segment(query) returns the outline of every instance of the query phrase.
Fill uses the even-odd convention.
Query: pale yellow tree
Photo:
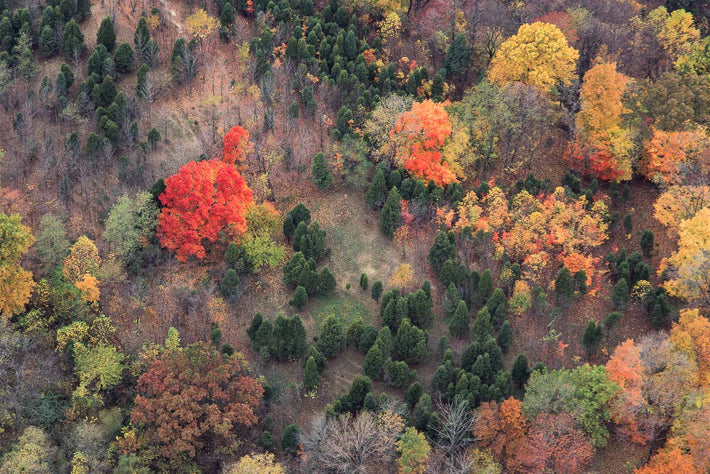
[[[411,265],[403,262],[393,274],[390,280],[390,286],[402,289],[403,290],[407,288],[411,285],[413,278],[414,274]]]
[[[223,471],[228,474],[285,474],[286,472],[285,468],[280,464],[274,460],[274,456],[272,453],[260,454],[251,453],[253,454],[243,456],[243,457],[237,462]]]

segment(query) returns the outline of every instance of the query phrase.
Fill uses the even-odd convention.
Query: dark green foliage
[[[629,289],[628,284],[625,278],[621,278],[614,286],[612,290],[611,299],[615,310],[623,311],[627,309],[629,300]]]
[[[439,232],[435,237],[433,244],[429,251],[428,258],[430,264],[435,271],[440,272],[443,264],[448,260],[456,260],[456,242],[454,232]]]
[[[348,394],[350,403],[355,411],[362,409],[366,395],[371,392],[372,382],[370,378],[362,375],[359,375],[355,377]]]
[[[381,349],[386,357],[390,357],[394,349],[394,342],[392,336],[391,330],[386,326],[382,327],[378,333],[377,338],[375,342]]]
[[[374,300],[378,301],[380,297],[382,294],[383,288],[383,284],[378,280],[373,283],[373,284],[371,288],[371,296]]]
[[[436,102],[440,102],[443,98],[445,80],[441,74],[438,73],[434,75],[432,80],[431,91],[432,99]],[[457,198],[451,202],[458,202],[464,196],[457,196]]]
[[[44,58],[48,58],[52,56],[57,52],[58,46],[55,33],[53,29],[49,26],[44,26],[40,32],[39,43],[39,54]]]
[[[543,314],[547,311],[549,304],[548,306],[547,296],[544,290],[538,284],[531,293],[531,307],[535,315],[539,316]]]
[[[308,302],[308,297],[306,291],[304,287],[299,285],[295,289],[293,298],[289,301],[289,305],[296,307],[300,311]]]
[[[669,316],[671,312],[666,297],[664,293],[661,293],[656,296],[652,307],[651,314],[651,320],[653,325],[657,328],[661,328],[666,327],[669,323]]]
[[[324,154],[321,151],[314,156],[312,166],[312,179],[319,189],[324,190],[329,188],[333,179],[333,175],[327,166]]]
[[[378,331],[374,326],[370,325],[365,325],[358,341],[357,347],[361,352],[366,353],[374,344],[378,337]]]
[[[558,273],[555,282],[555,298],[558,305],[563,308],[568,309],[572,304],[574,297],[574,285],[573,278],[570,271],[566,267],[562,267]]]
[[[478,284],[476,291],[476,296],[475,298],[477,307],[478,306],[484,305],[486,301],[490,298],[493,293],[493,281],[492,276],[490,270],[485,270],[480,276]]]
[[[295,453],[298,447],[298,443],[301,432],[299,425],[294,423],[287,426],[284,430],[281,441],[281,449],[286,452]]]
[[[425,393],[420,397],[419,401],[415,404],[413,412],[412,423],[417,430],[426,431],[429,427],[432,416],[432,400],[430,395]]]
[[[273,336],[273,326],[270,320],[263,320],[255,334],[255,335],[252,341],[252,348],[257,352],[263,353],[261,349],[265,349],[268,351],[272,344]]]
[[[373,380],[377,380],[381,378],[385,362],[385,358],[383,353],[376,342],[369,350],[366,355],[364,361],[364,373]]]
[[[325,238],[326,234],[321,228],[318,222],[313,222],[310,226],[306,227],[305,221],[299,223],[293,236],[293,246],[294,250],[302,252],[306,259],[312,258],[317,261],[330,254],[330,248],[326,246]]]
[[[67,60],[72,60],[81,56],[86,52],[86,46],[84,42],[84,37],[78,24],[73,19],[65,25],[62,38],[61,49],[63,55]]]
[[[147,140],[151,150],[156,150],[157,146],[161,139],[161,136],[159,132],[156,128],[152,128],[148,133],[147,136]]]
[[[116,34],[114,30],[114,26],[111,18],[107,16],[102,22],[97,33],[97,44],[101,44],[105,46],[106,50],[110,53],[114,51],[116,40]]]
[[[215,324],[212,326],[212,330],[210,336],[210,340],[212,344],[213,345],[217,347],[221,345],[221,339],[223,334],[221,329]]]
[[[432,324],[434,320],[434,315],[432,311],[432,300],[431,298],[424,289],[420,289],[415,292],[411,293],[407,297],[407,308],[409,318],[413,324],[421,328],[429,328]]]
[[[582,337],[582,344],[589,354],[593,353],[598,347],[601,342],[603,337],[603,333],[602,326],[597,324],[595,321],[590,321]]]
[[[226,0],[222,2],[222,6],[220,16],[220,23],[223,29],[228,33],[233,25],[235,18],[235,13],[233,4],[232,0]]]
[[[381,232],[388,237],[392,239],[395,229],[400,226],[401,218],[401,197],[397,189],[398,188],[392,188],[389,193],[384,205],[380,214],[380,223],[379,227]]]
[[[483,342],[492,336],[493,330],[493,326],[491,322],[490,312],[485,305],[478,313],[471,327],[471,334],[475,341]]]
[[[449,329],[452,336],[459,338],[466,336],[469,332],[470,320],[468,307],[464,301],[459,301],[459,302],[449,325]]]
[[[262,315],[260,313],[256,313],[252,320],[250,325],[247,329],[247,334],[250,340],[253,342],[257,332],[259,328],[262,323],[263,319]]]
[[[652,254],[654,246],[654,235],[652,231],[647,229],[643,231],[640,240],[640,245],[643,252],[644,257],[650,258]]]
[[[513,339],[513,334],[512,329],[508,320],[505,320],[499,333],[497,337],[497,342],[501,349],[503,353],[507,353],[508,349],[509,349]]]
[[[317,349],[315,345],[311,345],[308,350],[304,358],[304,370],[308,359],[313,358],[314,360],[319,374],[322,374],[325,370],[327,362],[326,359],[321,352]]]
[[[365,410],[372,411],[376,411],[378,407],[378,402],[375,396],[372,392],[369,392],[365,397],[363,404],[363,409]]]
[[[225,299],[231,299],[238,295],[241,283],[239,277],[234,269],[228,269],[223,278],[220,285],[220,292]]]
[[[387,383],[396,387],[401,388],[408,386],[416,377],[416,371],[410,369],[405,361],[396,361],[388,360],[385,365],[386,374],[385,379]]]
[[[368,288],[368,278],[367,274],[363,273],[360,278],[360,283],[361,289],[366,291]]]
[[[73,84],[75,80],[75,77],[73,72],[71,68],[66,64],[62,64],[60,70],[63,75],[65,80],[66,88],[69,89]]]
[[[312,356],[308,358],[304,369],[303,384],[304,389],[308,391],[312,391],[316,389],[320,378],[320,374],[317,367],[314,357]]]
[[[77,18],[81,21],[87,18],[90,14],[91,4],[90,0],[77,0],[76,5],[76,14]]]
[[[118,48],[114,56],[114,60],[117,72],[124,74],[127,73],[132,72],[135,66],[135,57],[132,47],[127,43],[122,43]]]
[[[520,354],[516,359],[513,365],[511,372],[512,380],[518,388],[523,388],[529,378],[531,371],[529,367],[528,360],[525,354]]]
[[[470,371],[473,364],[476,360],[478,356],[483,354],[483,349],[481,344],[477,341],[473,341],[466,347],[462,353],[461,358],[461,366],[465,371]]]
[[[322,295],[327,295],[331,293],[335,290],[336,286],[336,280],[334,275],[327,266],[322,268],[318,275],[318,293]]]
[[[574,280],[574,284],[576,288],[582,295],[586,294],[588,290],[587,285],[587,275],[585,270],[580,270],[575,273],[573,278]]]
[[[361,338],[365,327],[361,317],[359,317],[352,321],[346,332],[345,343],[347,346],[358,347]]]
[[[624,228],[627,234],[631,233],[633,229],[633,219],[631,213],[627,213],[624,218],[623,223]]]
[[[382,167],[378,166],[375,171],[372,181],[366,193],[365,198],[367,205],[372,209],[377,210],[381,209],[385,202],[388,194],[384,171]]]
[[[443,358],[444,354],[449,350],[450,344],[449,339],[445,336],[441,336],[437,345],[438,355]]]
[[[423,394],[423,389],[422,385],[418,382],[414,382],[405,390],[404,399],[410,408],[414,408],[414,406],[418,403],[420,399]]]
[[[308,229],[308,225],[304,222],[300,222],[296,227],[293,236],[293,240],[292,244],[294,250],[298,252],[301,251],[300,247],[301,243],[301,239],[306,235]]]
[[[455,283],[457,279],[457,271],[459,267],[455,261],[451,259],[445,261],[442,265],[441,270],[439,274],[439,278],[440,282],[443,286],[448,288],[451,283]]]
[[[404,318],[397,331],[397,335],[395,339],[394,350],[397,356],[409,364],[415,364],[421,362],[427,356],[427,336],[424,330],[418,328],[412,325],[408,318]]]
[[[228,267],[233,269],[238,272],[241,272],[245,270],[247,266],[247,257],[245,249],[242,246],[238,245],[234,242],[230,242],[229,246],[225,252],[225,262]]]
[[[608,334],[611,331],[613,327],[617,325],[622,318],[623,314],[615,311],[608,314],[603,320],[603,324]]]
[[[456,283],[451,282],[448,286],[442,303],[444,311],[446,317],[449,318],[453,317],[455,312],[459,305],[462,300],[459,292],[455,284]]]
[[[507,302],[503,290],[500,288],[496,288],[486,302],[486,307],[488,307],[489,311],[493,318],[497,328],[501,325],[506,316],[506,306]]]
[[[337,355],[341,352],[345,339],[342,325],[338,319],[333,316],[329,316],[324,322],[322,328],[320,336],[317,343],[318,350],[327,358],[331,358]]]
[[[455,36],[448,49],[444,63],[444,67],[449,75],[465,71],[468,66],[470,59],[471,51],[465,34],[459,34]]]
[[[274,440],[272,434],[269,430],[265,430],[262,434],[258,441],[258,444],[263,447],[267,449],[271,449],[274,445]]]

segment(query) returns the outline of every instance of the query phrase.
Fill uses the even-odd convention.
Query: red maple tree
[[[165,351],[137,381],[135,405],[131,413],[131,420],[141,431],[141,436],[145,445],[152,447],[163,457],[174,463],[179,463],[186,458],[192,458],[209,443],[228,445],[237,425],[250,426],[256,423],[257,418],[254,412],[263,394],[263,388],[256,379],[247,373],[245,360],[239,353],[229,356],[224,356],[202,341],[185,348]]]
[[[253,203],[253,193],[244,179],[234,166],[216,159],[198,162],[191,162],[181,167],[178,173],[166,179],[166,188],[159,198],[163,206],[158,222],[158,236],[163,247],[175,251],[177,259],[185,262],[189,256],[204,258],[205,252],[202,241],[216,242],[219,232],[228,227],[239,234],[247,230],[246,215],[247,208]]]
[[[232,164],[244,162],[247,154],[252,150],[253,146],[249,139],[250,136],[249,131],[240,126],[235,126],[227,132],[223,138],[223,142],[222,161]]]

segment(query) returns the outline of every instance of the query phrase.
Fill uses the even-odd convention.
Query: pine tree
[[[387,187],[383,168],[378,166],[373,177],[373,179],[366,193],[365,198],[367,205],[374,210],[378,210],[382,208],[387,198]]]
[[[465,71],[468,66],[470,60],[471,50],[468,44],[466,36],[463,34],[459,34],[455,36],[448,49],[444,63],[444,67],[448,75],[459,73]]]
[[[106,48],[109,53],[112,53],[115,47],[116,39],[116,34],[114,30],[114,26],[111,18],[107,16],[102,22],[97,33],[97,44],[103,44]]]
[[[435,270],[440,272],[444,263],[449,260],[455,260],[457,254],[455,236],[453,232],[445,232],[441,231],[435,236],[434,241],[428,255],[429,262]]]
[[[651,321],[655,328],[662,328],[668,324],[668,317],[670,313],[670,309],[667,302],[665,295],[661,292],[656,298],[652,308],[651,315]]]
[[[516,359],[513,365],[511,372],[512,379],[515,384],[518,388],[522,388],[526,384],[531,372],[529,366],[527,358],[525,354],[520,354]]]
[[[485,270],[480,276],[478,284],[476,291],[476,295],[475,299],[478,306],[484,305],[486,301],[490,298],[493,292],[493,281],[492,276],[490,270]]]
[[[250,325],[247,329],[247,334],[250,340],[253,342],[257,332],[263,320],[261,313],[256,313],[252,320]]]
[[[76,15],[79,21],[82,21],[90,16],[91,4],[91,0],[77,0],[77,11]]]
[[[371,297],[376,301],[378,301],[383,291],[383,285],[381,281],[377,280],[373,283],[373,284],[371,288]]]
[[[629,297],[629,289],[628,284],[625,278],[621,278],[615,285],[612,290],[611,299],[615,310],[623,311],[627,309],[628,305]]]
[[[445,81],[441,74],[437,73],[432,79],[431,92],[432,99],[436,102],[441,102],[443,98],[444,88]],[[457,201],[461,199],[459,198]]]
[[[374,380],[380,380],[382,373],[384,367],[385,359],[384,354],[376,342],[368,351],[364,360],[364,374]]]
[[[320,377],[314,357],[310,356],[307,360],[304,371],[303,381],[303,385],[304,389],[308,391],[312,391],[317,388]]]
[[[493,332],[493,328],[490,315],[488,308],[484,306],[478,313],[471,327],[471,334],[474,340],[482,343],[483,342],[490,338]]]
[[[119,73],[125,74],[133,71],[135,64],[135,58],[134,53],[132,49],[128,43],[122,43],[118,48],[114,56],[114,60],[116,69]]]
[[[574,294],[574,285],[571,273],[567,267],[562,267],[558,273],[555,282],[555,297],[558,305],[563,308],[567,309],[572,305]]]
[[[509,349],[513,339],[513,333],[509,321],[505,320],[497,338],[497,342],[501,349],[503,353],[507,353],[508,349]]]
[[[362,272],[360,279],[360,286],[363,291],[366,291],[368,288],[368,278],[367,274],[363,273]]]
[[[322,354],[327,358],[331,358],[337,355],[342,349],[344,342],[344,333],[342,325],[334,316],[329,316],[324,322],[322,328],[319,340],[318,339],[317,347]]]
[[[624,228],[627,234],[631,233],[633,229],[633,219],[631,213],[627,213],[624,218],[623,223]]]
[[[44,26],[40,32],[39,43],[39,51],[40,55],[44,58],[48,58],[54,55],[57,51],[57,47],[58,47],[54,30],[48,26]]]
[[[285,429],[282,436],[281,445],[281,449],[286,452],[295,452],[298,447],[298,441],[301,434],[300,427],[296,423],[288,425]]]
[[[239,292],[240,280],[235,270],[230,268],[225,274],[221,282],[220,287],[220,292],[225,299],[231,299],[238,295]]]
[[[469,311],[465,302],[463,301],[459,301],[450,324],[449,327],[451,335],[458,338],[463,337],[468,334],[470,323]]]
[[[306,305],[308,301],[308,297],[305,288],[302,286],[297,286],[294,292],[293,298],[289,301],[289,305],[295,306],[299,312]]]
[[[270,320],[263,320],[255,334],[254,338],[252,342],[252,346],[255,351],[263,353],[261,349],[266,349],[266,355],[268,355],[268,348],[271,347],[273,338],[273,326]]]
[[[643,252],[644,257],[650,258],[652,254],[654,246],[654,235],[652,231],[647,229],[643,231],[640,240],[640,245]]]
[[[314,156],[312,166],[312,179],[319,189],[324,190],[329,188],[333,179],[333,175],[327,166],[324,154],[321,151]]]
[[[380,231],[389,238],[392,238],[397,227],[399,227],[401,220],[401,197],[396,187],[391,189],[389,193],[380,215]]]
[[[328,267],[324,267],[318,274],[318,293],[322,295],[327,295],[331,293],[335,290],[336,286],[336,280],[334,274],[330,271]]]
[[[587,280],[588,278],[585,270],[580,270],[575,273],[573,278],[574,280],[574,284],[577,289],[579,293],[583,295],[587,293],[588,289],[587,284]]]
[[[602,326],[597,324],[595,321],[590,321],[583,335],[582,339],[582,343],[589,354],[593,353],[598,347],[602,340],[603,336]]]

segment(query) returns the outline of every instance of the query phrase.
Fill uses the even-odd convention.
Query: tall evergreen
[[[448,49],[444,63],[444,67],[449,75],[465,71],[469,64],[470,60],[471,52],[466,35],[462,33],[454,37]]]
[[[308,391],[312,391],[317,388],[320,377],[314,357],[310,356],[307,360],[304,370],[303,383],[303,387]]]
[[[627,309],[628,305],[629,297],[629,287],[627,282],[625,278],[621,278],[615,285],[612,290],[611,299],[615,310],[623,311]]]
[[[554,292],[557,304],[561,307],[566,309],[570,307],[572,304],[574,296],[574,284],[572,274],[567,267],[562,267],[559,271],[555,280],[555,288]]]
[[[380,214],[380,223],[379,227],[381,232],[390,238],[392,238],[396,229],[400,225],[401,219],[401,197],[396,187],[393,187],[390,191]]]
[[[84,37],[78,24],[73,19],[67,23],[64,28],[62,39],[61,49],[62,53],[67,60],[73,60],[83,55],[86,51],[86,46],[84,42]]]
[[[470,320],[468,308],[464,301],[459,301],[449,326],[449,329],[452,336],[459,338],[466,336],[469,332]]]
[[[384,171],[382,167],[378,166],[365,196],[366,203],[371,209],[378,210],[383,206],[387,198],[388,193]]]
[[[513,335],[511,327],[509,321],[505,320],[498,334],[497,338],[497,342],[503,352],[506,353],[510,347],[513,339]]]
[[[312,167],[312,179],[319,189],[324,190],[330,187],[333,179],[333,175],[327,166],[324,154],[321,151],[314,156]]]
[[[103,44],[106,48],[109,53],[112,53],[115,47],[116,43],[116,35],[113,23],[110,17],[107,16],[102,22],[97,33],[97,44]]]

